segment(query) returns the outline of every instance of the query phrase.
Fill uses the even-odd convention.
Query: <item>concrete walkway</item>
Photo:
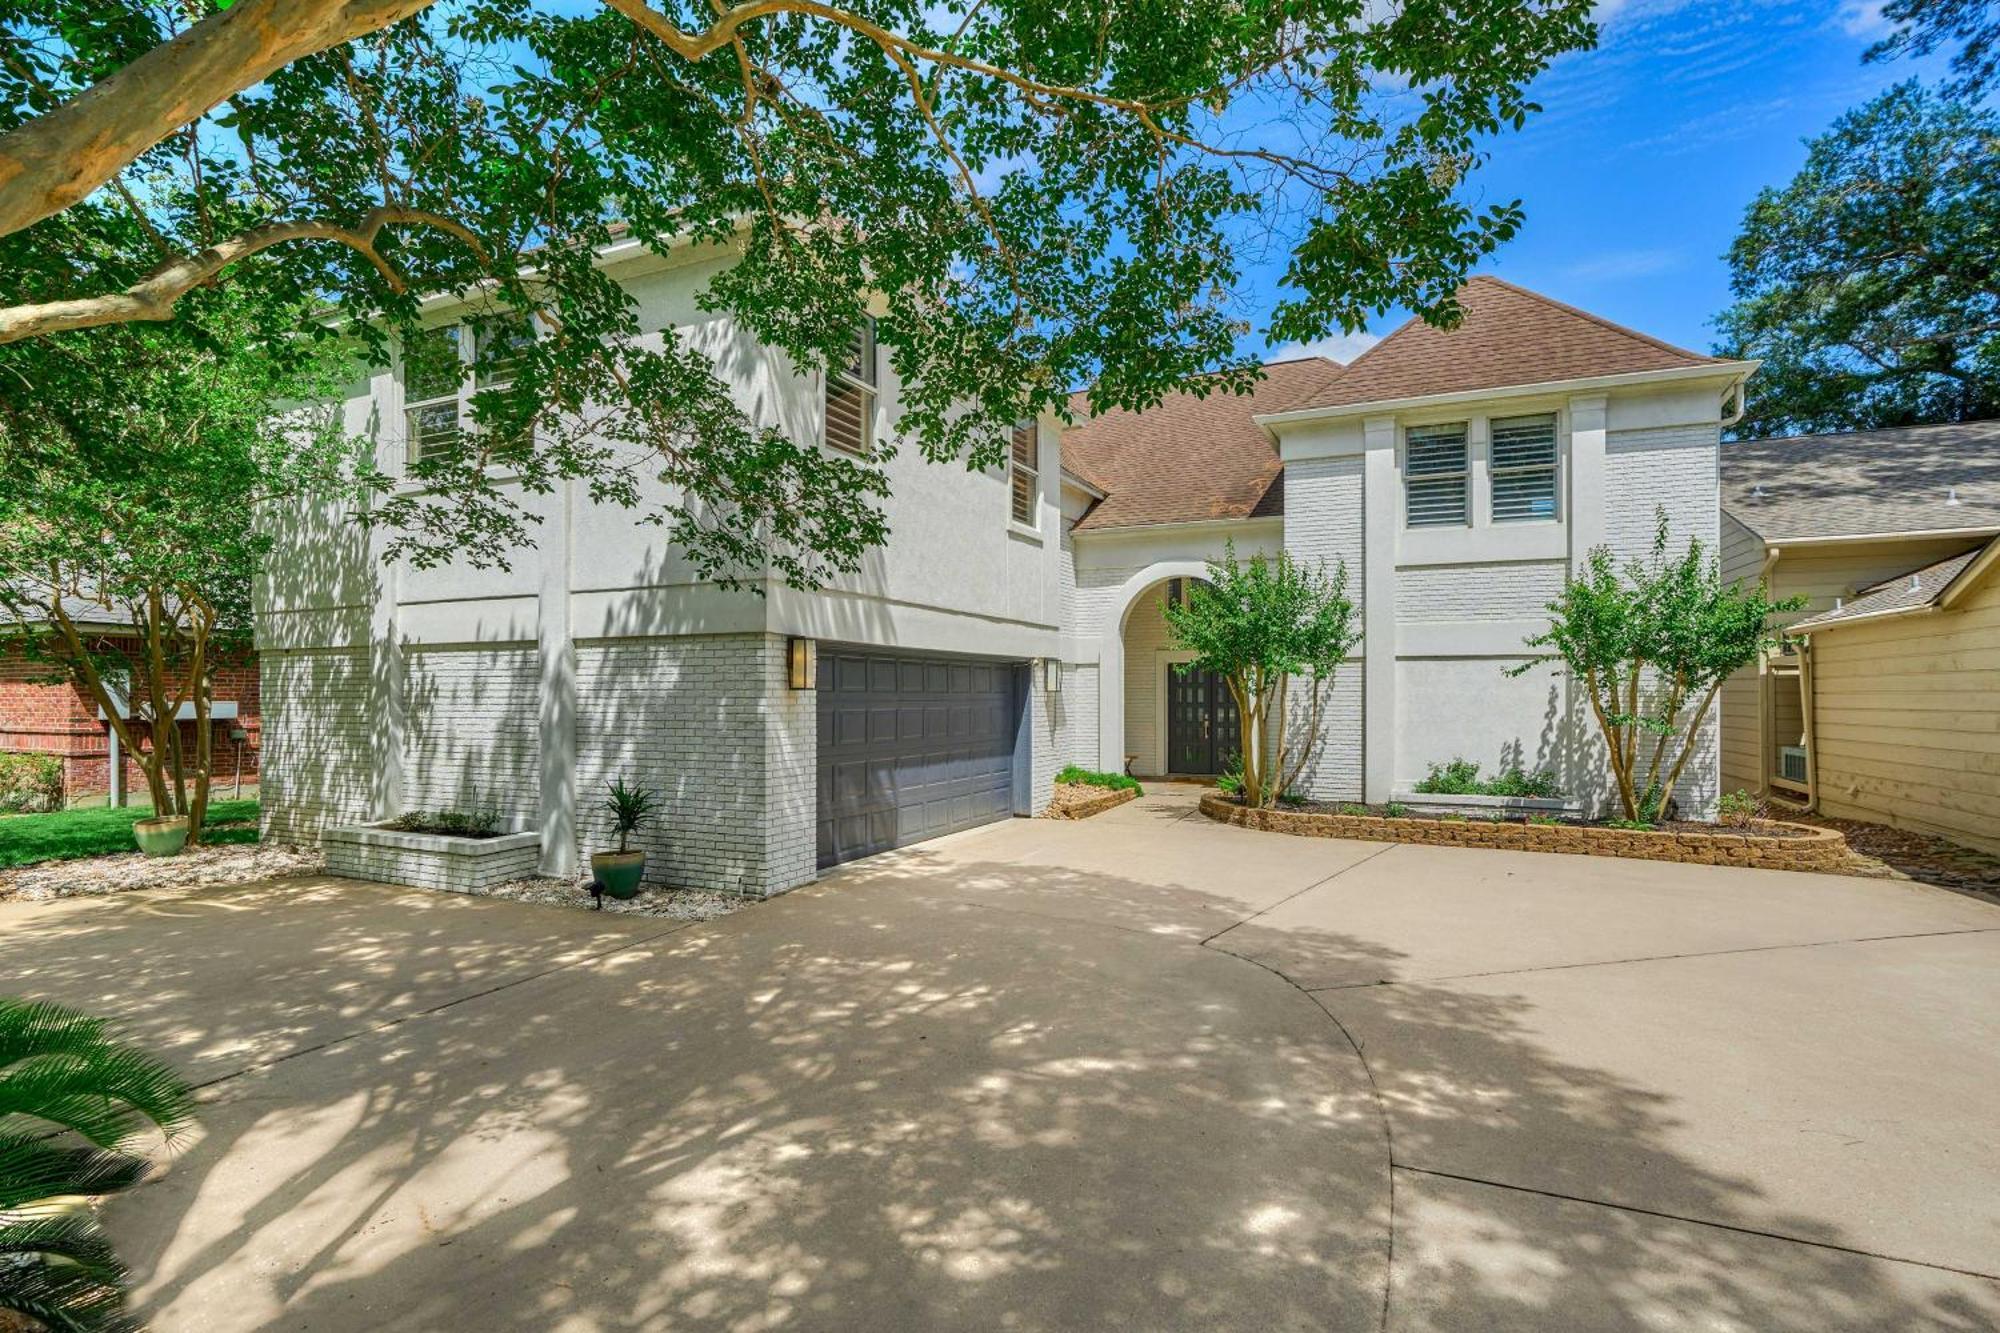
[[[109,1210],[156,1329],[813,1329],[1994,1329],[2000,1320],[2000,907],[1887,881],[1288,838],[1212,825],[1172,790],[1080,824],[1016,821],[860,863],[753,911],[694,927],[330,881],[0,908],[3,988],[114,1012],[208,1083],[201,1135],[163,1179]]]

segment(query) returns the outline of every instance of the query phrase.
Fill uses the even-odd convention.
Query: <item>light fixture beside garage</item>
[[[789,685],[792,690],[814,689],[816,682],[816,641],[808,638],[795,637],[788,640],[789,673]]]
[[[1062,662],[1056,658],[1043,658],[1041,664],[1044,691],[1050,694],[1059,693],[1061,688]]]

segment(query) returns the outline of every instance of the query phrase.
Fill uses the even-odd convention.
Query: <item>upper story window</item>
[[[460,448],[471,423],[470,396],[478,390],[503,387],[514,379],[526,344],[534,338],[532,325],[521,317],[504,317],[424,329],[403,345],[403,381],[407,439],[411,461],[452,452]]]
[[[1411,527],[1465,525],[1468,520],[1468,461],[1467,426],[1463,423],[1408,428],[1404,464],[1406,496],[1406,524]]]
[[[1558,517],[1558,456],[1555,414],[1493,419],[1491,425],[1490,479],[1493,522],[1548,520]]]
[[[865,320],[856,330],[845,362],[831,369],[826,379],[824,410],[826,443],[831,447],[855,454],[868,454],[872,447],[872,431],[878,382],[876,346],[873,320]]]
[[[1039,435],[1036,423],[1030,421],[1015,426],[1012,435],[1009,464],[1011,516],[1015,522],[1032,527],[1036,525],[1038,507]]]

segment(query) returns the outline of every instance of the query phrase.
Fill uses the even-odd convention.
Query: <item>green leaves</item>
[[[1256,377],[1239,283],[1247,247],[1285,246],[1293,257],[1266,331],[1276,340],[1309,339],[1398,305],[1450,323],[1456,283],[1522,224],[1518,205],[1476,206],[1481,144],[1527,116],[1526,85],[1558,55],[1593,42],[1588,0],[1445,0],[1373,10],[1355,0],[997,3],[933,7],[897,0],[768,13],[696,59],[611,9],[462,0],[285,66],[169,139],[99,195],[0,242],[0,273],[12,301],[92,300],[138,280],[157,264],[275,222],[311,220],[346,229],[388,203],[433,219],[390,226],[368,245],[328,236],[278,245],[226,270],[222,284],[255,290],[256,339],[278,356],[320,327],[301,313],[324,301],[375,367],[420,326],[424,298],[466,298],[473,313],[534,313],[542,332],[510,383],[478,394],[479,445],[418,464],[408,488],[390,467],[363,475],[365,506],[396,557],[496,565],[535,533],[522,498],[573,480],[667,528],[698,570],[724,582],[816,582],[854,567],[883,537],[881,460],[841,459],[779,430],[716,353],[754,339],[800,376],[823,372],[872,303],[900,391],[899,441],[937,463],[991,466],[1013,421],[1067,406],[1081,384],[1092,408],[1148,408],[1170,391],[1238,392]],[[29,120],[172,37],[182,12],[137,0],[110,0],[90,25],[71,24],[72,0],[23,0],[0,21],[6,40],[37,63],[0,68],[0,129]],[[702,304],[667,335],[594,255],[614,239],[675,264],[703,263]],[[0,376],[0,407],[25,408],[35,376]],[[698,5],[661,11],[686,32],[719,20]],[[178,317],[199,326],[215,290],[182,296]],[[387,449],[398,426],[372,423]]]
[[[92,1217],[77,1201],[127,1188],[145,1178],[150,1164],[136,1150],[146,1136],[158,1132],[171,1144],[193,1122],[194,1091],[170,1066],[113,1038],[105,1022],[55,1004],[0,997],[0,1311],[24,1315],[53,1329],[103,1331],[138,1327],[123,1312],[124,1270]]]
[[[1723,681],[1777,642],[1769,617],[1804,607],[1803,597],[1771,602],[1763,585],[1723,584],[1717,562],[1694,537],[1680,556],[1670,556],[1667,518],[1661,509],[1650,556],[1618,566],[1608,547],[1595,547],[1549,608],[1550,627],[1525,642],[1542,653],[1506,671],[1516,677],[1550,661],[1560,661],[1584,688],[1604,738],[1626,818],[1652,818],[1673,790],[1699,742],[1700,727]],[[1653,739],[1649,756],[1640,738]]]
[[[1911,81],[1846,114],[1810,145],[1806,164],[1788,186],[1764,190],[1751,204],[1729,255],[1735,304],[1717,318],[1725,355],[1764,359],[1738,430],[1744,436],[1863,429],[2000,415],[2000,210],[2000,117],[1977,101],[1926,90]]]

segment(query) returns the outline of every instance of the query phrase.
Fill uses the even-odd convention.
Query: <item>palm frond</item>
[[[97,1282],[111,1286],[123,1286],[128,1274],[94,1216],[84,1211],[72,1211],[46,1216],[10,1219],[0,1215],[0,1266],[19,1266],[24,1259],[53,1260],[78,1269]]]
[[[158,1128],[170,1142],[193,1121],[194,1092],[171,1066],[112,1037],[105,1022],[51,1003],[0,998],[0,1117],[29,1116],[74,1132],[106,1149],[127,1145],[150,1125]]]
[[[0,1210],[17,1210],[44,1199],[68,1196],[94,1197],[122,1191],[144,1179],[152,1169],[147,1158],[108,1150],[59,1144],[46,1137],[9,1133],[0,1135]]]
[[[31,1262],[27,1263],[0,1263],[0,1311],[22,1315],[56,1333],[139,1333],[143,1323],[126,1313],[122,1286],[98,1281],[87,1269],[68,1265]]]

